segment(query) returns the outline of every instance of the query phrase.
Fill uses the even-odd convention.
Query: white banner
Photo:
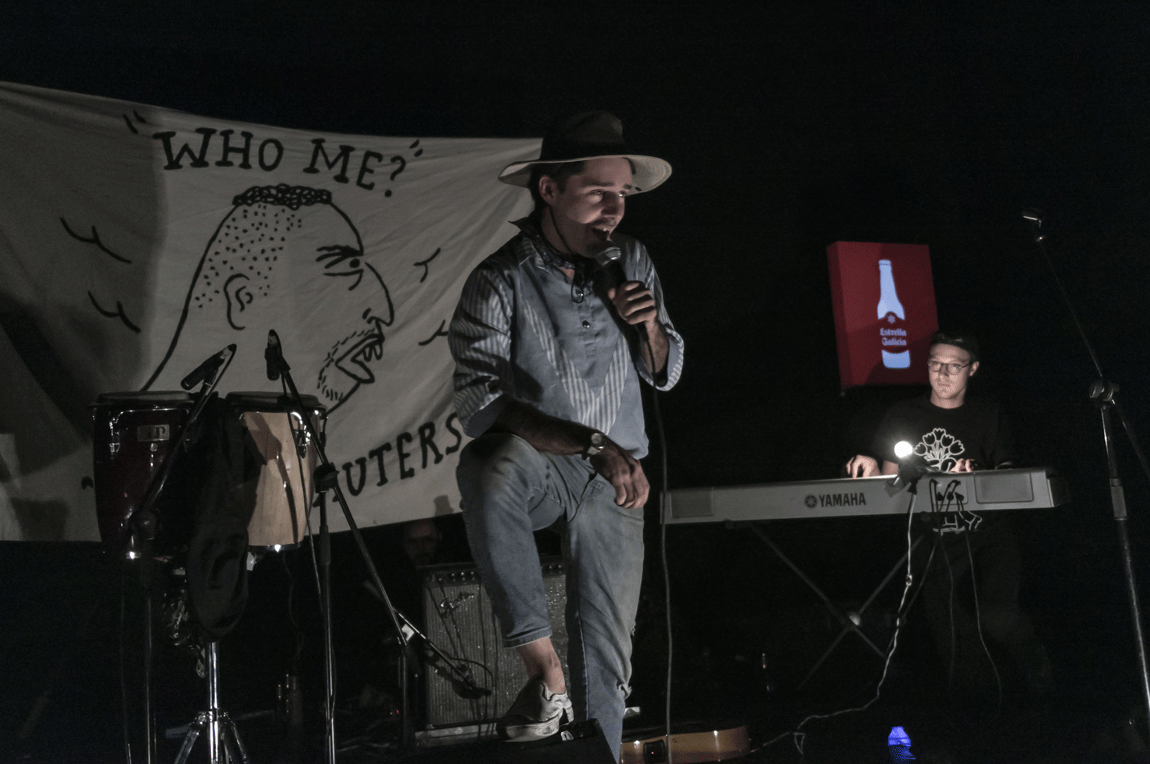
[[[104,392],[179,390],[179,381],[205,359],[234,342],[238,351],[218,387],[221,393],[244,391],[280,392],[280,383],[267,380],[264,353],[269,330],[276,330],[297,388],[327,406],[327,447],[358,525],[367,527],[458,510],[454,469],[463,438],[451,405],[452,369],[445,330],[468,271],[515,233],[509,223],[530,210],[529,194],[495,181],[503,165],[538,156],[539,140],[456,139],[341,135],[220,121],[127,102],[0,83],[0,386],[0,540],[98,540],[93,480],[90,405]],[[334,502],[328,511],[333,530],[347,528]]]

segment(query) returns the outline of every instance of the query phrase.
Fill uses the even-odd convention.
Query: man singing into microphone
[[[517,224],[521,232],[482,263],[468,278],[451,324],[449,342],[455,362],[455,407],[467,433],[476,438],[463,449],[457,473],[469,543],[500,622],[504,646],[517,648],[531,680],[496,726],[504,739],[529,740],[553,735],[566,720],[596,718],[618,759],[625,699],[629,691],[631,639],[639,596],[643,555],[643,509],[650,489],[639,459],[648,453],[639,380],[669,390],[681,374],[683,342],[668,317],[655,269],[642,243],[616,233],[628,196],[657,188],[672,172],[667,161],[627,152],[619,119],[605,112],[589,112],[561,121],[546,134],[539,160],[511,164],[500,173],[500,181],[530,189],[536,209]],[[532,531],[553,526],[561,531],[567,575],[568,685],[552,642],[545,591]],[[621,254],[614,263],[601,255],[613,245]]]

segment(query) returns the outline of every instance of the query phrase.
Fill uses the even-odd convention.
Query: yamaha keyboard
[[[665,515],[668,523],[730,522],[870,515],[902,514],[908,510],[912,496],[903,482],[895,486],[893,476],[881,476],[736,486],[674,489],[668,492],[664,500],[670,505]],[[1054,508],[1069,502],[1069,492],[1062,478],[1048,468],[1008,469],[967,473],[928,473],[918,480],[915,511],[929,511],[932,505],[929,495],[932,489],[943,496],[939,509],[959,510],[958,496],[962,496],[962,509],[976,513],[983,511]]]

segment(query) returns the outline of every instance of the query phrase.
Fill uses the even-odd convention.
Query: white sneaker
[[[571,702],[567,693],[549,693],[541,679],[533,679],[520,692],[508,711],[496,724],[496,730],[502,739],[522,742],[547,738],[557,733],[561,725],[573,721],[573,711]]]

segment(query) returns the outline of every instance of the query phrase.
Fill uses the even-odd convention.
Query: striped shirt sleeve
[[[484,263],[471,274],[466,282],[449,329],[449,346],[456,365],[454,375],[454,401],[456,412],[468,436],[477,437],[490,427],[503,409],[504,381],[510,379],[510,358],[514,300],[511,287],[506,278],[490,263]]]
[[[652,261],[647,254],[645,247],[637,242],[639,250],[639,272],[636,278],[646,284],[652,291],[657,305],[657,320],[663,328],[667,337],[669,346],[666,367],[666,377],[664,383],[659,386],[647,371],[647,364],[641,361],[636,364],[636,370],[644,381],[660,390],[670,390],[677,382],[683,369],[683,338],[674,328],[665,305],[661,284]]]

